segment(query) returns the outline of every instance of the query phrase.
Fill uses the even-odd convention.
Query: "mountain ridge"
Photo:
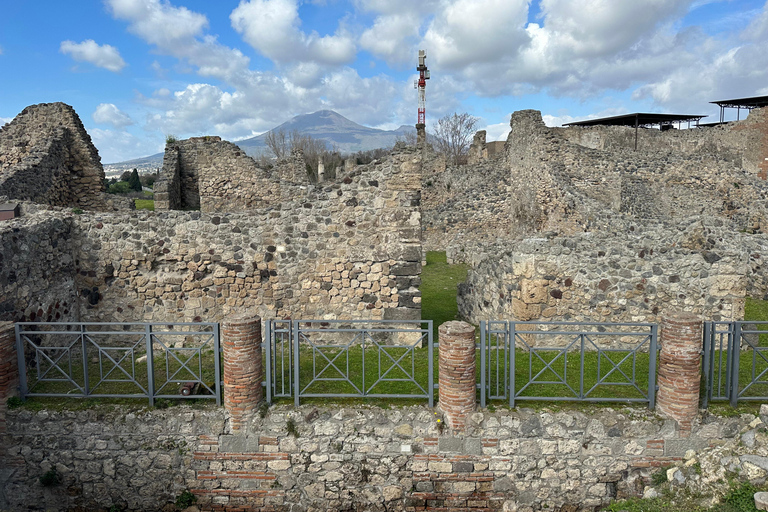
[[[325,141],[329,150],[337,150],[343,153],[351,153],[393,146],[396,141],[416,132],[414,126],[402,125],[394,130],[383,130],[367,127],[354,122],[332,110],[322,110],[312,113],[299,115],[260,135],[233,142],[247,154],[253,157],[269,152],[265,141],[268,133],[282,130],[287,135],[296,130],[301,134]],[[110,174],[134,168],[141,170],[155,169],[162,166],[163,152],[148,156],[104,165],[105,172]]]

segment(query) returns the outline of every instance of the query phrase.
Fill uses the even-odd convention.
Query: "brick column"
[[[660,413],[677,421],[682,437],[686,437],[691,433],[692,423],[698,412],[701,373],[700,369],[702,341],[702,321],[699,316],[689,313],[675,312],[663,315],[660,328],[660,342],[662,347],[659,360],[657,408]]]
[[[465,428],[467,416],[476,409],[476,365],[474,327],[465,322],[455,321],[449,321],[439,326],[439,407],[444,412],[446,421],[452,429],[461,430]]]
[[[237,315],[224,320],[222,324],[222,333],[221,340],[223,351],[224,405],[230,415],[230,419],[233,431],[241,430],[252,415],[257,410],[263,394],[261,384],[262,378],[261,321],[260,317],[249,315]]]
[[[17,355],[15,345],[15,334],[13,322],[0,322],[0,399],[4,402],[9,397],[17,394],[18,378],[18,366]]]

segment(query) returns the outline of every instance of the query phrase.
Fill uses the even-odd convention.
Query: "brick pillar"
[[[0,322],[0,399],[4,402],[9,397],[17,394],[18,380],[18,366],[17,355],[15,345],[15,334],[13,322]]]
[[[657,399],[657,408],[660,413],[677,421],[682,437],[687,437],[691,433],[692,423],[698,412],[701,373],[700,369],[702,341],[702,321],[699,316],[689,313],[675,312],[663,315],[661,320],[660,337],[661,348],[658,376],[659,389]]]
[[[449,321],[439,326],[439,407],[444,412],[446,421],[452,429],[461,430],[465,428],[467,416],[476,409],[476,364],[474,327],[465,322],[455,321]]]
[[[230,419],[233,431],[241,430],[252,415],[257,410],[262,397],[262,385],[261,318],[247,314],[230,317],[223,321],[221,341],[223,349],[224,405],[230,415]]]

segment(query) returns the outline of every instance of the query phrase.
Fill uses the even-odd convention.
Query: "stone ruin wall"
[[[722,216],[733,221],[736,230],[762,231],[768,217],[768,186],[747,161],[757,162],[755,155],[768,166],[768,124],[765,120],[766,112],[755,109],[748,120],[728,127],[664,131],[642,130],[640,150],[634,151],[628,137],[635,132],[615,127],[578,128],[546,128],[537,110],[514,112],[510,121],[511,129],[502,158],[471,166],[448,167],[445,172],[426,175],[423,182],[425,245],[429,250],[447,249],[454,253],[477,253],[477,248],[500,238],[511,239],[548,231],[567,234],[591,230],[598,219],[618,214],[630,214],[640,218],[685,218],[693,214]],[[677,151],[682,146],[689,151]]]
[[[81,411],[34,411],[18,409],[8,411],[7,435],[10,452],[0,493],[0,507],[15,510],[29,507],[103,509],[116,505],[133,510],[160,510],[186,489],[192,489],[202,510],[349,510],[394,511],[446,509],[586,512],[613,500],[639,496],[653,485],[653,474],[675,467],[670,487],[713,496],[712,505],[728,490],[728,472],[739,472],[746,479],[766,478],[768,443],[764,429],[768,417],[747,414],[729,418],[703,414],[688,437],[682,437],[673,420],[663,419],[639,407],[592,408],[588,411],[519,408],[477,412],[469,417],[467,434],[460,436],[438,431],[432,410],[420,406],[388,408],[273,407],[265,417],[251,420],[246,434],[232,434],[224,410],[182,406],[162,410],[130,410],[106,407]],[[44,488],[37,481],[50,468],[61,474],[62,485]],[[286,428],[290,418],[301,435],[293,438]]]
[[[699,314],[706,320],[737,320],[743,318],[745,297],[764,298],[768,292],[765,269],[768,256],[768,241],[765,236],[733,233],[721,219],[709,218],[678,226],[667,223],[639,222],[635,219],[626,218],[599,231],[547,238],[528,238],[487,257],[470,271],[467,281],[459,287],[459,314],[475,324],[483,320],[505,319],[523,321],[659,322],[662,311],[681,310]]]
[[[104,174],[98,153],[78,116],[70,106],[63,103],[53,103],[28,106],[10,123],[0,128],[0,195],[13,200],[28,200],[53,206],[75,207],[87,210],[105,210],[114,208],[105,194],[103,184]]]
[[[360,167],[337,183],[293,188],[293,199],[271,208],[239,213],[216,213],[189,211],[112,213],[75,215],[67,211],[40,210],[26,204],[23,217],[0,225],[0,239],[9,250],[24,242],[11,267],[6,258],[13,253],[3,250],[4,264],[0,269],[0,282],[9,282],[14,271],[15,286],[3,289],[1,319],[32,320],[66,300],[72,321],[217,321],[233,310],[252,309],[266,318],[289,317],[385,319],[420,319],[420,286],[421,258],[419,196],[420,166],[413,150],[405,150],[384,161]],[[64,262],[60,268],[52,267],[50,262]],[[77,296],[77,307],[72,306],[72,296]],[[50,290],[44,294],[30,293],[36,290]]]
[[[768,151],[768,109],[754,109],[745,120],[720,125],[677,130],[638,129],[638,151],[680,155],[716,155],[720,158],[733,161],[736,166],[742,168],[748,173],[766,179]],[[589,148],[607,151],[633,150],[635,142],[635,131],[634,127],[604,126],[584,127],[575,126],[554,129],[569,141]]]
[[[0,223],[0,320],[26,321],[76,321],[80,319],[79,301],[75,280],[75,249],[72,222],[62,213],[52,215],[48,213],[32,214],[36,207],[25,202],[21,216],[33,215],[33,218],[22,218]]]
[[[239,211],[278,205],[284,200],[292,199],[294,185],[310,185],[310,180],[300,151],[292,153],[289,158],[278,161],[274,169],[263,169],[238,146],[215,136],[206,136],[177,141],[168,144],[165,151],[161,178],[155,186],[155,210],[199,210],[209,212]]]

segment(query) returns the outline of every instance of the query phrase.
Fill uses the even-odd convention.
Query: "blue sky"
[[[387,129],[416,122],[417,95],[413,87],[418,49],[426,49],[432,77],[427,86],[427,124],[453,111],[475,114],[491,140],[505,138],[511,111],[530,108],[540,110],[549,126],[590,117],[641,111],[708,114],[713,122],[719,110],[708,101],[768,94],[768,4],[761,0],[245,0],[78,0],[74,2],[42,1],[5,2],[0,20],[0,122],[9,121],[29,104],[62,101],[75,107],[106,164],[162,151],[166,134],[184,137],[208,134],[234,140],[255,136],[297,115],[330,108],[360,124]]]

